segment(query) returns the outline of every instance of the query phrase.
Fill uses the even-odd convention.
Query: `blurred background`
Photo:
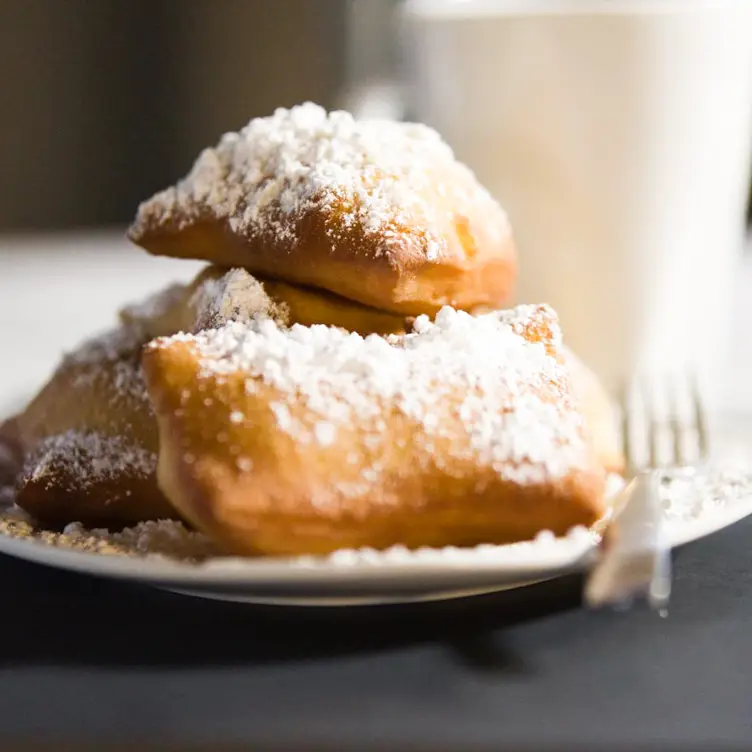
[[[0,5],[0,163],[0,232],[121,224],[129,221],[138,202],[187,171],[201,147],[214,143],[222,132],[239,128],[251,118],[310,98],[328,107],[344,104],[353,75],[391,76],[396,47],[388,30],[393,2],[384,0],[189,0],[1,0]]]
[[[3,108],[0,123],[0,231],[64,229],[127,223],[139,201],[186,172],[201,147],[214,143],[222,132],[242,126],[248,119],[310,98],[328,107],[351,107],[366,87],[372,97],[363,109],[377,115],[402,116],[392,85],[400,66],[397,40],[392,25],[394,0],[105,0],[1,0],[0,7],[0,99]]]

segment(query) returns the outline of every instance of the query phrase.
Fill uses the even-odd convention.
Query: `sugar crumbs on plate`
[[[71,523],[61,530],[46,529],[37,525],[15,505],[7,489],[0,487],[0,535],[87,553],[121,556],[159,558],[192,564],[209,563],[218,559],[243,564],[242,560],[226,558],[218,547],[202,534],[191,530],[180,522],[171,520],[144,522],[118,530],[88,529],[79,523]],[[714,467],[705,472],[666,472],[660,491],[666,522],[670,530],[673,525],[699,522],[737,510],[741,512],[752,507],[752,472],[746,469]],[[455,548],[409,551],[400,546],[384,551],[365,549],[358,551],[339,551],[318,561],[315,557],[301,557],[298,564],[306,566],[317,563],[338,565],[407,563],[421,560],[478,559],[491,557],[495,560],[518,559],[564,542],[576,543],[584,537],[598,536],[597,532],[575,527],[566,538],[555,539],[552,533],[542,531],[535,540],[505,546],[483,545],[470,549]],[[616,492],[619,486],[614,484],[611,492]]]
[[[72,523],[59,530],[46,529],[37,525],[21,510],[13,504],[0,505],[0,534],[17,539],[33,541],[86,553],[110,555],[150,557],[154,556],[185,562],[200,562],[220,554],[218,548],[205,536],[191,530],[179,521],[165,520],[144,522],[118,530],[88,529],[79,523]]]

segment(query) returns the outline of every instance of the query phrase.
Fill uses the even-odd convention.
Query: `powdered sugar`
[[[373,335],[366,337],[323,326],[282,328],[269,319],[232,324],[193,336],[180,336],[154,342],[149,347],[164,347],[175,341],[193,342],[199,352],[204,378],[240,371],[248,376],[246,391],[253,392],[259,382],[275,387],[285,398],[270,404],[279,428],[304,444],[314,440],[325,446],[333,441],[338,428],[357,425],[371,463],[362,470],[365,483],[378,479],[378,451],[386,440],[384,415],[394,409],[417,426],[422,455],[431,455],[435,441],[446,447],[433,458],[438,463],[448,456],[467,458],[495,470],[501,477],[523,483],[561,477],[576,468],[587,466],[589,458],[581,417],[568,391],[567,374],[552,353],[561,337],[554,312],[544,306],[523,306],[513,310],[476,317],[444,307],[433,322],[419,316],[412,334],[384,338]],[[310,426],[294,407],[301,404],[316,418]],[[448,432],[446,425],[462,427]]]
[[[105,363],[119,360],[137,351],[142,346],[145,334],[140,327],[126,325],[113,328],[85,341],[73,351],[65,354],[63,364],[87,365]]]
[[[541,531],[534,540],[502,545],[484,544],[469,548],[463,548],[450,546],[439,549],[431,548],[409,549],[403,546],[394,546],[386,550],[364,549],[342,549],[324,557],[299,557],[296,564],[306,566],[333,566],[339,568],[382,567],[412,565],[496,565],[506,562],[518,566],[529,566],[548,552],[560,549],[569,552],[572,556],[581,555],[592,549],[601,539],[595,531],[577,525],[564,536],[556,537],[549,531]]]
[[[711,517],[750,499],[750,475],[744,470],[718,466],[709,472],[698,472],[693,470],[679,471],[666,474],[660,486],[660,496],[667,521],[678,523],[690,523],[704,517]]]
[[[315,439],[323,446],[329,446],[334,442],[336,435],[336,427],[333,423],[326,421],[319,421],[314,428]]]
[[[120,436],[107,436],[96,433],[85,433],[71,430],[64,433],[48,437],[40,441],[26,461],[22,476],[22,482],[38,481],[43,479],[58,486],[66,480],[74,485],[73,490],[80,490],[97,483],[125,476],[146,478],[156,472],[157,458],[155,454],[126,440]]]
[[[104,384],[100,397],[107,399],[110,404],[124,398],[138,402],[149,403],[139,357],[141,348],[148,337],[139,326],[132,323],[116,327],[84,342],[77,349],[66,354],[58,370],[72,372],[71,386],[75,390],[90,392],[100,383]],[[79,399],[79,395],[71,395],[71,399]]]
[[[60,532],[37,527],[32,519],[17,507],[11,505],[0,509],[0,535],[93,554],[166,558],[189,563],[195,563],[220,554],[217,547],[203,535],[187,528],[180,522],[170,520],[148,521],[118,531],[103,529],[88,529],[76,521],[68,525]]]
[[[427,261],[438,261],[447,243],[441,234],[434,232],[438,212],[450,210],[467,217],[469,208],[487,204],[502,216],[499,206],[463,166],[457,163],[451,150],[434,130],[424,125],[386,121],[357,121],[347,112],[327,112],[318,105],[308,103],[288,109],[279,108],[272,116],[254,119],[238,133],[226,133],[216,147],[204,150],[185,179],[141,205],[131,233],[137,237],[145,227],[163,220],[183,222],[208,213],[227,220],[233,232],[267,235],[290,246],[296,241],[295,220],[312,212],[337,217],[337,226],[328,229],[333,234],[357,225],[366,236],[378,235],[382,242],[375,252],[399,243],[405,232],[415,233]],[[445,199],[441,206],[426,197],[437,193]],[[465,180],[452,180],[448,175],[464,174]]]
[[[268,316],[276,320],[286,322],[289,318],[289,311],[286,305],[274,302],[266,292],[264,285],[243,269],[236,268],[228,270],[220,276],[204,278],[194,291],[189,302],[191,308],[195,313],[194,329],[198,330],[215,327],[231,320],[246,320],[254,316]]]

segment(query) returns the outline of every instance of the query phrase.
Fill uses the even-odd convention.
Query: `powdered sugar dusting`
[[[325,447],[333,442],[338,429],[357,424],[370,463],[362,471],[363,484],[356,487],[359,495],[379,479],[379,451],[388,439],[383,415],[395,409],[416,426],[421,456],[432,455],[436,463],[450,457],[469,459],[496,472],[501,478],[521,483],[539,482],[564,476],[576,468],[588,468],[590,458],[580,413],[569,393],[566,371],[554,355],[561,336],[554,312],[544,306],[522,306],[511,311],[497,312],[477,317],[446,307],[431,321],[426,317],[417,317],[413,333],[385,338],[374,335],[366,337],[323,326],[282,328],[270,319],[231,324],[193,336],[182,335],[150,343],[156,349],[177,341],[192,342],[199,352],[204,379],[240,371],[247,376],[246,391],[253,392],[259,380],[278,389],[284,398],[270,404],[280,430],[305,443],[314,440]],[[301,405],[316,418],[313,425],[306,424],[296,407]],[[442,443],[442,452],[434,452],[434,444]]]
[[[70,370],[73,375],[71,382],[73,389],[87,391],[94,389],[97,383],[107,381],[102,390],[102,397],[108,399],[111,404],[120,399],[125,398],[150,405],[141,367],[139,354],[144,342],[149,339],[140,326],[132,323],[116,327],[84,342],[76,349],[66,354],[58,370]]]
[[[141,205],[131,232],[136,238],[146,227],[163,220],[185,222],[208,212],[227,221],[232,230],[240,234],[261,234],[292,246],[296,240],[295,220],[312,213],[338,219],[327,231],[334,235],[355,225],[367,236],[378,236],[381,242],[376,252],[404,241],[405,231],[414,235],[426,261],[438,261],[447,244],[442,234],[434,231],[438,212],[449,209],[467,217],[469,208],[487,204],[503,217],[499,206],[465,167],[456,162],[451,149],[432,128],[419,124],[374,120],[357,121],[348,112],[329,112],[310,102],[288,109],[280,108],[268,117],[254,119],[238,133],[226,133],[215,148],[203,150],[189,175],[175,187],[167,189]],[[445,199],[442,208],[429,198],[437,193]],[[447,178],[462,173],[464,180]]]
[[[751,477],[746,471],[722,466],[707,472],[697,472],[693,470],[678,471],[664,475],[659,490],[665,516],[668,522],[688,523],[723,512],[727,509],[750,500],[751,486]]]
[[[84,489],[99,482],[116,479],[124,476],[146,478],[155,473],[157,462],[156,454],[136,445],[120,436],[107,436],[96,433],[85,433],[71,430],[64,433],[44,438],[27,459],[22,474],[22,483],[44,480],[57,486],[66,478],[76,486],[72,490]]]
[[[195,313],[194,331],[215,327],[232,320],[246,320],[255,316],[267,316],[284,323],[289,320],[289,308],[284,304],[274,302],[266,292],[264,285],[242,268],[233,268],[215,278],[209,277],[204,278],[191,295],[189,305]]]
[[[162,558],[189,563],[196,563],[220,554],[218,548],[203,535],[189,529],[178,521],[168,520],[149,521],[115,531],[100,528],[88,529],[77,522],[69,524],[60,532],[38,527],[30,517],[16,506],[11,505],[0,509],[0,534],[19,539],[37,542],[56,547],[94,554]]]
[[[106,377],[107,383],[105,396],[111,404],[120,399],[125,398],[145,403],[151,412],[151,405],[146,389],[141,366],[139,361],[134,359],[116,360],[109,363],[107,373],[94,368],[79,372],[71,382],[73,389],[88,390],[93,388],[96,383]]]
[[[115,327],[85,341],[74,350],[64,356],[63,365],[68,364],[83,365],[98,364],[120,360],[136,351],[142,346],[145,335],[140,327],[127,325]]]

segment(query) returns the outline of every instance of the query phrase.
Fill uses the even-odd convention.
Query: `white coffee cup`
[[[436,127],[508,211],[519,244],[521,270],[517,298],[523,302],[548,302],[558,310],[568,344],[614,389],[635,372],[697,367],[711,379],[723,362],[734,275],[742,248],[752,140],[752,0],[407,0],[403,14],[413,116]]]

